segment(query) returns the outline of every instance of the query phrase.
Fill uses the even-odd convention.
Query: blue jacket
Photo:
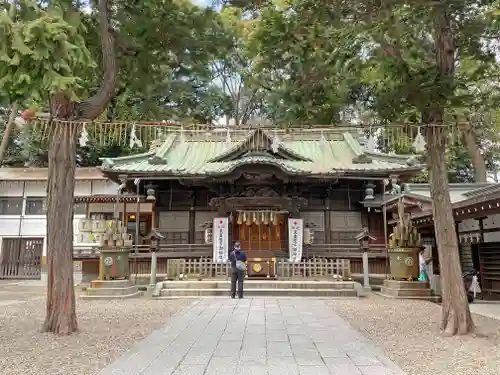
[[[229,259],[233,268],[236,268],[236,260],[237,260],[245,262],[247,261],[247,258],[246,254],[243,250],[239,250],[237,251],[232,251],[229,255]]]

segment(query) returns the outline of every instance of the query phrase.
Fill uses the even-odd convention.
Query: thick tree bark
[[[435,233],[439,257],[442,291],[442,310],[441,329],[448,334],[464,334],[474,331],[474,326],[470,312],[463,280],[458,248],[458,244],[449,192],[448,175],[445,158],[447,138],[447,128],[443,126],[444,110],[448,98],[454,94],[453,80],[455,69],[455,49],[450,17],[446,3],[436,4],[433,10],[433,18],[436,66],[439,74],[438,80],[439,88],[435,100],[424,114],[424,120],[428,125],[426,129],[426,135],[430,181]]]
[[[13,103],[15,104],[12,104],[11,109],[7,123],[6,123],[0,146],[0,167],[3,163],[4,159],[9,143],[10,137],[10,135],[15,124],[15,118],[17,113],[18,107],[17,103]]]
[[[454,218],[452,212],[445,157],[446,145],[446,127],[429,127],[426,131],[427,150],[429,161],[429,169],[435,233],[439,257],[442,292],[442,310],[441,329],[452,334],[465,334],[473,331],[474,327],[469,308],[462,276]]]
[[[487,182],[487,170],[485,161],[484,157],[481,152],[477,142],[477,138],[473,128],[471,124],[463,124],[465,125],[460,125],[460,127],[463,143],[465,144],[472,162],[474,170],[474,182]]]
[[[94,96],[85,101],[74,103],[63,93],[55,95],[52,102],[51,114],[52,118],[49,151],[49,164],[47,196],[48,203],[47,222],[48,293],[46,318],[43,327],[43,331],[59,334],[70,334],[77,330],[72,258],[73,250],[73,215],[74,181],[76,162],[76,144],[77,136],[81,126],[76,120],[92,120],[101,114],[114,96],[117,80],[117,74],[114,41],[113,33],[109,19],[111,0],[99,0],[99,9],[101,48],[103,56],[104,74],[101,88]]]
[[[75,304],[75,297],[73,275],[73,207],[75,180],[76,156],[76,145],[79,128],[78,123],[68,123],[55,121],[50,131],[49,162],[49,170],[47,192],[48,199],[47,212],[47,256],[48,276],[47,313],[42,330],[46,332],[52,332],[60,334],[70,334],[77,331],[77,324]]]

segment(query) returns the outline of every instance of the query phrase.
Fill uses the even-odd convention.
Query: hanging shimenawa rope
[[[81,122],[80,131],[78,138],[80,146],[84,147],[89,145],[108,146],[114,145],[128,147],[139,150],[150,147],[152,143],[160,137],[164,137],[170,133],[178,133],[183,139],[188,134],[200,134],[200,139],[205,139],[210,130],[222,129],[218,126],[203,124],[181,124],[177,122],[134,122],[126,121],[110,122],[91,121]],[[309,126],[305,128],[300,126],[283,128],[276,126],[260,126],[275,143],[283,141],[295,135],[302,135],[306,139],[323,141],[333,133],[339,134],[347,132],[351,133],[355,138],[361,136],[369,140],[368,149],[372,149],[374,141],[381,142],[394,149],[407,150],[415,146],[415,139],[426,124],[386,124],[376,125],[350,124]],[[45,117],[30,119],[26,125],[26,130],[41,144],[47,144],[51,120]],[[237,127],[216,131],[210,136],[211,141],[219,138],[227,144],[230,140],[241,139],[255,130]],[[458,137],[460,123],[453,122],[429,126],[448,127],[450,141],[457,142],[462,137]],[[418,148],[422,149],[421,139],[417,139]],[[52,125],[55,121],[63,123],[71,121],[52,120]],[[265,143],[260,139],[255,139],[254,142]]]

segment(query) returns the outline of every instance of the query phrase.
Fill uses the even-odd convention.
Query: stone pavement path
[[[364,338],[329,308],[325,299],[300,299],[258,298],[238,300],[210,298],[197,301],[187,310],[170,319],[167,326],[154,332],[142,341],[137,343],[120,358],[101,371],[99,375],[288,375],[405,375],[402,371],[375,348],[370,341]]]

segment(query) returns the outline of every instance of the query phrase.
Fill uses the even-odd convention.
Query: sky
[[[190,0],[195,4],[201,6],[207,6],[211,4],[212,2],[212,0]]]

